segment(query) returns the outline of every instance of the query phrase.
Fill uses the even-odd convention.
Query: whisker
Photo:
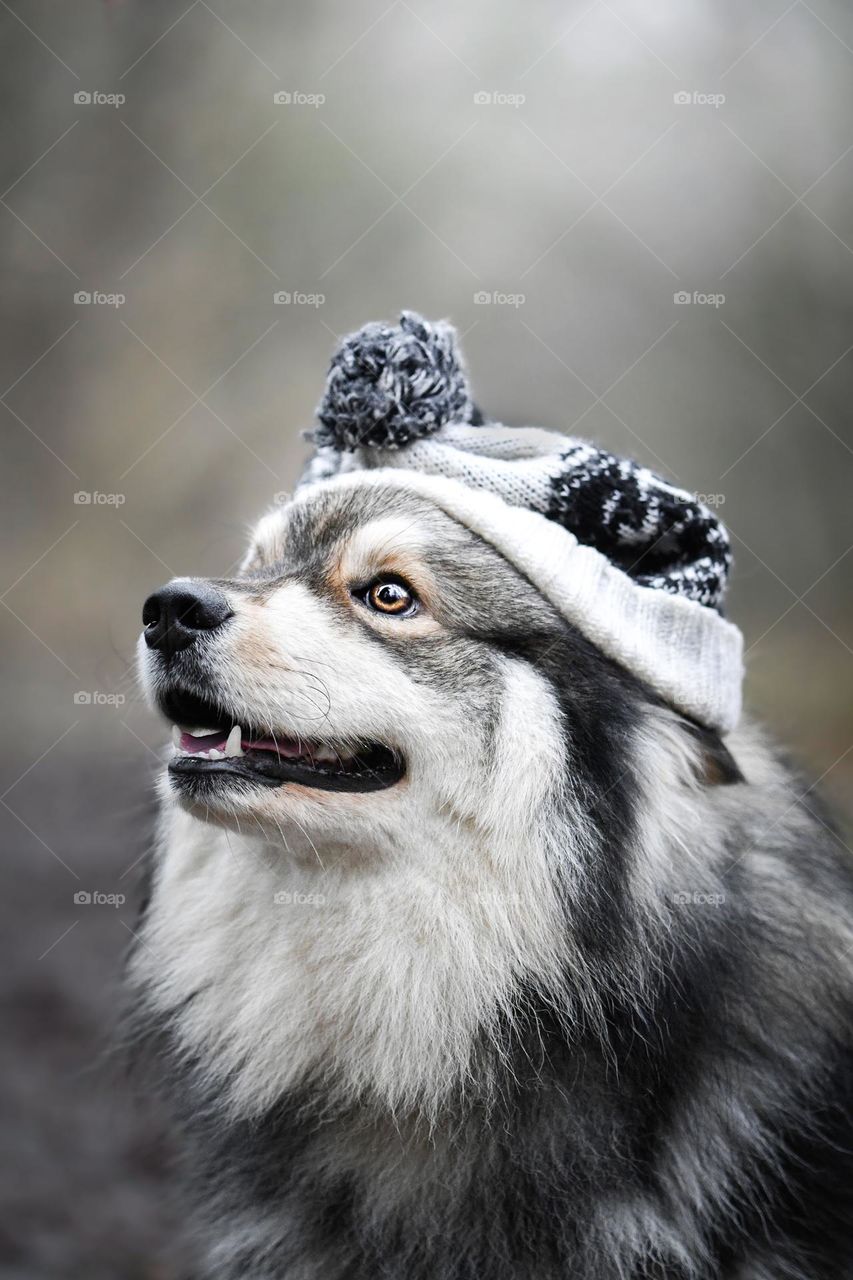
[[[326,872],[325,866],[313,841],[308,833],[295,816],[291,815],[292,819],[303,834],[310,845],[315,855],[320,866],[324,873]]]

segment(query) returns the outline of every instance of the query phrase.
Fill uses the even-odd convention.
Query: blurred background
[[[666,473],[716,506],[732,533],[737,565],[728,609],[747,635],[747,701],[843,810],[853,775],[853,542],[850,407],[853,375],[853,11],[844,0],[560,0],[531,5],[519,0],[360,0],[284,6],[277,0],[0,1],[3,141],[0,192],[4,317],[0,375],[4,494],[0,615],[6,686],[0,777],[5,853],[2,1065],[3,1199],[0,1262],[3,1276],[187,1280],[193,1255],[172,1202],[168,1144],[157,1115],[132,1096],[109,1047],[124,954],[134,931],[137,865],[150,834],[152,781],[162,730],[140,701],[132,671],[141,600],[173,573],[224,574],[241,554],[248,524],[294,485],[335,337],[407,306],[458,325],[480,404],[493,416],[588,436]]]

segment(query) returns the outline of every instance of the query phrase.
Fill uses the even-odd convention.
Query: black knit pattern
[[[332,360],[324,396],[316,414],[321,424],[313,437],[318,446],[350,451],[360,446],[395,449],[439,430],[447,422],[470,422],[473,409],[454,329],[443,321],[431,324],[414,312],[404,311],[396,328],[376,321],[344,339]]]
[[[684,596],[709,607],[720,608],[732,560],[728,535],[724,527],[710,510],[691,495],[670,486],[647,469],[582,442],[573,442],[563,453],[564,470],[554,478],[551,500],[544,514],[569,529],[583,543],[594,547],[641,585]]]

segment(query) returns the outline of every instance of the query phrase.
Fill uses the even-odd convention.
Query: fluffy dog
[[[131,972],[134,1042],[173,1109],[209,1277],[260,1280],[839,1280],[853,1276],[850,1055],[853,881],[836,838],[803,786],[749,724],[724,735],[686,715],[574,625],[497,549],[421,491],[382,480],[319,483],[261,520],[240,575],[228,580],[177,579],[147,601],[140,667],[152,700],[176,730],[161,786],[162,822]]]

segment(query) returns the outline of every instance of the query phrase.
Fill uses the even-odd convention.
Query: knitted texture
[[[581,442],[572,442],[562,454],[564,469],[555,477],[552,494],[545,514],[574,532],[581,542],[594,546],[638,582],[718,608],[721,604],[732,561],[727,531],[709,509],[688,493],[672,487],[649,470]]]
[[[322,426],[313,434],[317,446],[351,450],[360,446],[397,448],[436,431],[447,422],[469,421],[473,412],[467,381],[457,348],[455,330],[443,321],[432,325],[413,312],[402,312],[398,328],[372,322],[343,340],[331,363],[324,396],[316,414]]]
[[[433,325],[405,311],[397,328],[373,323],[345,339],[333,360],[314,438],[318,447],[302,478],[303,487],[380,471],[384,477],[424,492],[499,548],[586,635],[688,714],[715,728],[730,729],[737,721],[742,673],[740,633],[719,616],[731,563],[728,534],[716,516],[693,496],[631,460],[619,458],[584,441],[529,427],[511,428],[482,420],[473,405],[452,328],[444,322]],[[483,493],[485,506],[473,497]]]

